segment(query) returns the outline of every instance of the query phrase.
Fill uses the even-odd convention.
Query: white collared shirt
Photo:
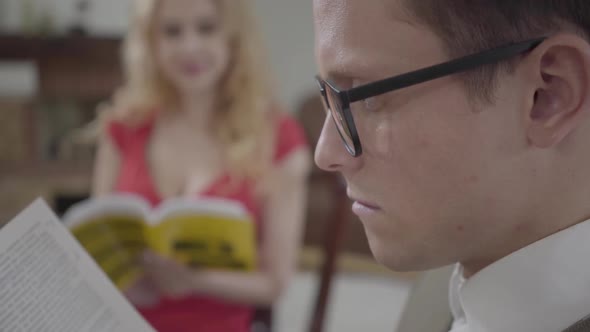
[[[590,314],[590,220],[555,234],[517,251],[487,267],[467,280],[463,279],[463,269],[459,264],[451,277],[449,299],[452,312],[455,320],[451,332],[560,332]]]

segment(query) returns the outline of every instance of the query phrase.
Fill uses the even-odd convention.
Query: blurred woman
[[[150,276],[126,295],[158,331],[249,332],[254,307],[269,306],[276,302],[295,270],[303,222],[307,176],[310,164],[310,154],[300,127],[273,99],[261,46],[247,0],[135,0],[131,25],[125,43],[126,84],[116,95],[103,118],[104,128],[96,159],[93,194],[98,195],[120,192],[139,194],[156,206],[165,199],[177,196],[199,196],[220,197],[241,202],[256,219],[259,256],[259,266],[256,272],[233,272],[203,269],[189,269],[163,257],[148,255],[145,262]]]

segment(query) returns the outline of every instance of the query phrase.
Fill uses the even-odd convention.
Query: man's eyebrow
[[[371,79],[368,72],[359,70],[354,71],[352,70],[347,70],[351,67],[347,67],[347,69],[342,70],[336,68],[327,70],[323,79],[334,83],[337,85],[343,85],[342,87],[350,88],[350,86],[346,86],[353,82],[358,80],[367,82],[371,81]]]
[[[395,65],[385,63],[384,61],[372,61],[370,64],[366,62],[361,64],[355,61],[343,61],[337,63],[335,62],[325,66],[321,72],[321,78],[331,82],[345,84],[355,81],[364,82],[370,82],[403,73],[405,71],[395,70]]]
[[[342,84],[345,82],[350,81],[354,78],[353,77],[350,73],[343,72],[341,71],[331,70],[326,73],[325,77],[321,77],[324,79],[331,82],[338,84]]]

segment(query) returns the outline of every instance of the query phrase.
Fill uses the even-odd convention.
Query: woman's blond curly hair
[[[230,63],[220,83],[212,125],[218,138],[223,145],[228,168],[235,174],[247,177],[257,177],[265,172],[266,161],[270,161],[272,124],[274,110],[268,65],[264,55],[262,43],[251,9],[251,2],[247,0],[210,0],[218,3],[222,18],[222,23],[228,32],[230,51]],[[156,64],[154,44],[155,15],[161,0],[134,0],[130,26],[123,45],[123,60],[125,79],[125,84],[117,93],[112,106],[123,118],[141,120],[157,109],[161,111],[173,110],[178,100],[177,92],[171,83],[165,79]]]

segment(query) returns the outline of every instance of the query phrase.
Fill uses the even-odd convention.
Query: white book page
[[[111,282],[42,200],[38,200],[0,230],[0,331],[99,332],[155,332]]]

